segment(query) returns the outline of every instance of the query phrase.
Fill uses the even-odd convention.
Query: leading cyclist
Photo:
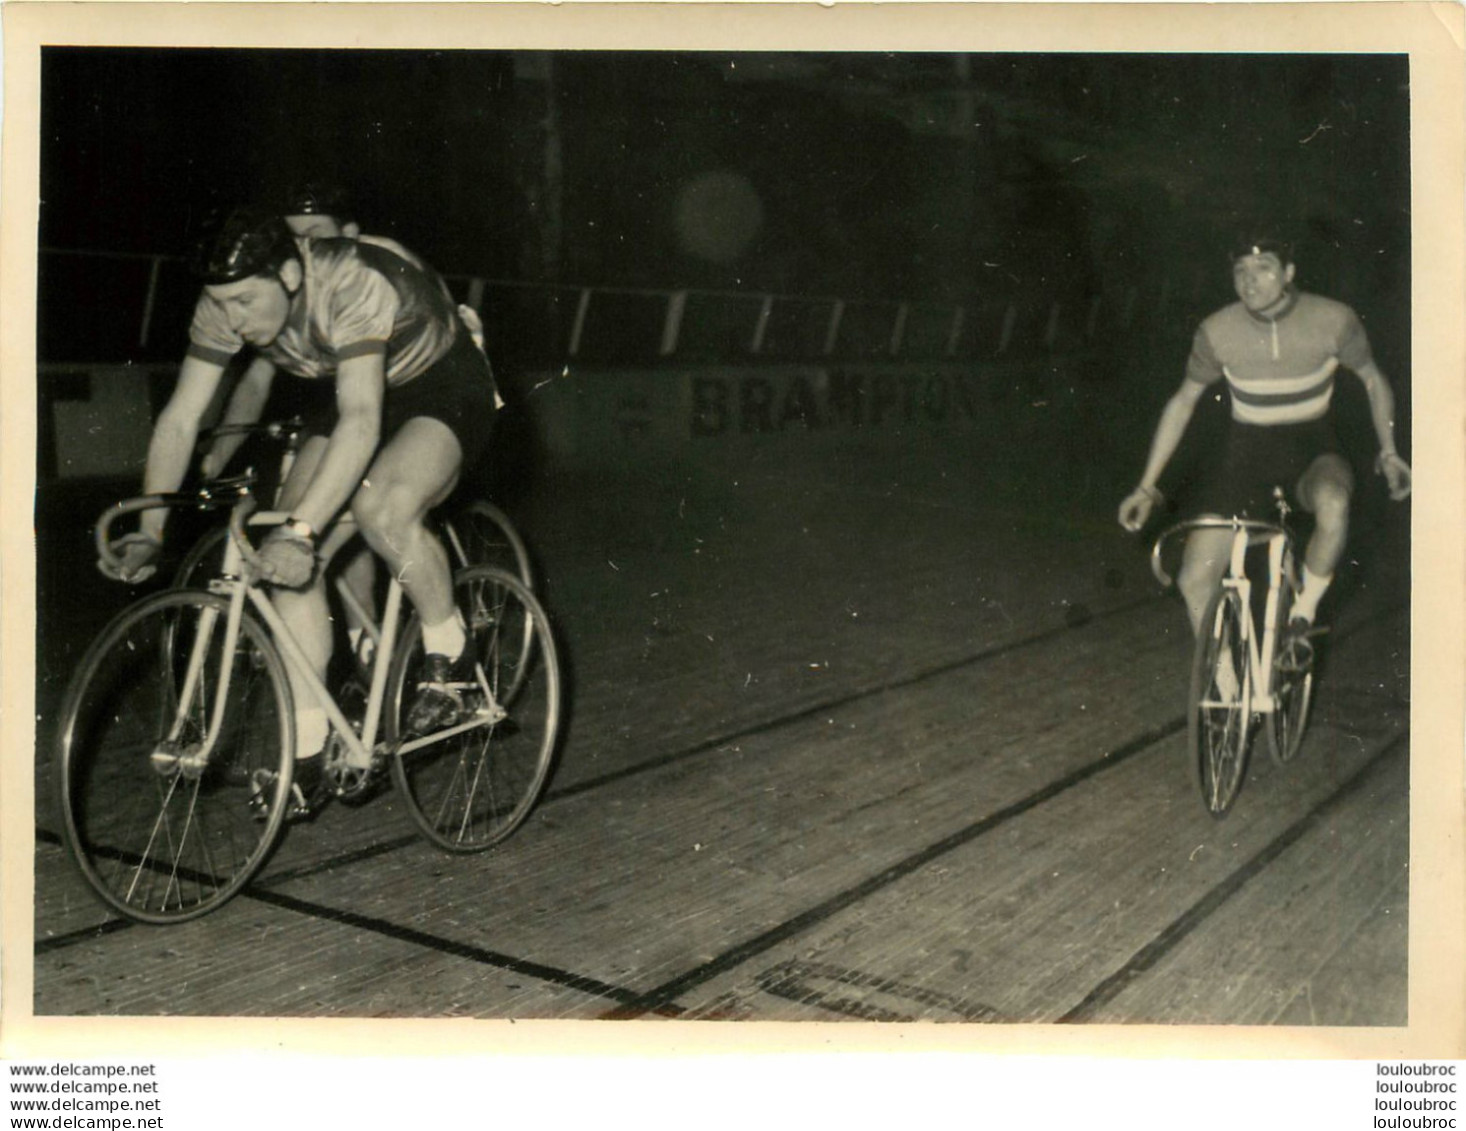
[[[353,523],[401,582],[423,621],[424,675],[406,723],[417,734],[453,724],[463,706],[453,684],[473,679],[464,625],[456,610],[446,552],[423,522],[426,512],[449,496],[465,463],[481,456],[495,411],[494,381],[487,363],[435,276],[387,249],[347,239],[297,237],[277,214],[243,207],[229,214],[198,246],[193,268],[202,285],[177,386],[154,426],[143,483],[144,494],[176,490],[186,473],[204,414],[233,355],[248,345],[286,373],[334,383],[336,416],[327,433],[306,440],[282,489],[279,506],[292,517],[263,540],[259,553],[279,611],[295,633],[318,677],[323,677],[331,649],[330,619],[317,553],[328,534],[336,547],[344,524]],[[297,812],[308,812],[325,799],[319,756],[330,733],[327,718],[292,667],[297,717]],[[119,540],[123,580],[139,580],[149,572],[160,550],[167,510],[143,512],[139,533]]]
[[[446,284],[420,257],[392,238],[364,233],[355,219],[347,192],[337,183],[319,180],[308,180],[290,187],[277,204],[281,216],[296,237],[352,239],[390,251],[432,277],[445,295],[449,294]],[[233,387],[219,421],[221,425],[256,424],[261,418],[271,395],[277,366],[265,355],[255,356]],[[341,570],[341,580],[348,586],[362,608],[371,609],[375,582],[374,559],[368,547],[351,554]],[[243,432],[218,436],[200,461],[200,473],[205,480],[220,475],[245,439]],[[350,606],[345,611],[349,644],[364,668],[370,666],[373,643]],[[467,305],[457,305],[457,313],[481,352],[484,348],[483,325],[476,311]],[[309,427],[319,430],[318,413],[307,413]],[[323,546],[323,558],[332,558],[339,545]],[[494,396],[496,410],[504,405],[496,389]]]
[[[1345,548],[1354,475],[1328,417],[1336,369],[1341,365],[1355,373],[1364,386],[1379,447],[1374,468],[1386,478],[1391,499],[1403,500],[1411,491],[1411,469],[1395,450],[1392,387],[1373,359],[1366,333],[1355,311],[1341,302],[1297,290],[1291,246],[1273,235],[1246,236],[1232,251],[1232,280],[1239,300],[1207,317],[1196,331],[1183,382],[1162,411],[1140,483],[1119,507],[1119,523],[1132,532],[1140,530],[1163,497],[1156,484],[1177,447],[1206,388],[1225,378],[1231,395],[1231,421],[1224,455],[1203,481],[1198,508],[1207,515],[1266,518],[1274,486],[1283,486],[1291,504],[1315,516],[1315,528],[1305,551],[1302,588],[1292,609],[1291,634],[1305,638]],[[1194,530],[1186,541],[1178,582],[1195,633],[1226,569],[1231,535],[1226,529]]]

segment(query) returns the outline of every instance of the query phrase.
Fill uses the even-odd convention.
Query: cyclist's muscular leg
[[[1353,487],[1353,475],[1348,463],[1338,455],[1330,454],[1319,457],[1313,462],[1297,484],[1298,497],[1305,510],[1314,515],[1316,526],[1305,553],[1305,563],[1312,572],[1321,576],[1330,576],[1341,559],[1347,542],[1350,503]]]
[[[407,421],[380,449],[351,503],[352,512],[368,544],[384,560],[404,587],[425,625],[434,625],[453,617],[455,609],[448,558],[441,544],[423,522],[428,511],[448,497],[457,481],[461,460],[459,443],[449,427],[434,418],[415,417]]]
[[[1227,567],[1232,543],[1232,531],[1224,529],[1194,530],[1187,539],[1177,580],[1178,587],[1185,601],[1193,633],[1199,633],[1201,622],[1212,596],[1216,593]]]
[[[1335,569],[1342,558],[1347,541],[1350,504],[1353,486],[1353,475],[1348,463],[1339,455],[1327,454],[1315,460],[1301,478],[1297,488],[1299,498],[1304,508],[1315,516],[1315,530],[1305,551],[1302,587],[1291,611],[1294,621],[1312,624],[1320,601],[1331,583]]]

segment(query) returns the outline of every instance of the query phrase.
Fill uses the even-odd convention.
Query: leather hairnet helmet
[[[341,186],[325,181],[308,181],[292,187],[283,197],[279,211],[282,216],[313,215],[326,215],[341,221],[350,219],[350,204],[346,193]]]
[[[288,260],[299,256],[294,236],[283,220],[275,213],[252,207],[241,207],[229,212],[210,227],[196,245],[192,265],[194,275],[207,286],[234,282],[255,275],[277,275],[281,266]]]

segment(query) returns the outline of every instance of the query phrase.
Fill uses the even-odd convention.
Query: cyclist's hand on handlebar
[[[1412,474],[1409,466],[1396,452],[1382,452],[1376,460],[1376,470],[1386,478],[1391,499],[1397,501],[1408,497],[1412,488]]]
[[[311,541],[283,528],[276,528],[263,541],[258,555],[264,579],[276,585],[288,588],[300,588],[311,581],[316,566],[315,547]]]
[[[1153,508],[1160,498],[1158,490],[1141,487],[1132,492],[1121,504],[1118,517],[1123,528],[1132,533],[1139,531],[1149,519]]]
[[[131,584],[138,584],[151,578],[156,572],[158,559],[161,553],[161,543],[156,539],[144,533],[132,533],[110,542],[111,553],[119,560],[115,565],[105,559],[98,559],[98,568],[105,576]]]

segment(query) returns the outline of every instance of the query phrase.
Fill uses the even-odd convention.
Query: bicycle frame
[[[1237,592],[1246,614],[1241,620],[1240,628],[1248,647],[1247,660],[1250,672],[1263,674],[1247,682],[1247,708],[1251,714],[1270,714],[1278,708],[1278,696],[1273,686],[1272,667],[1280,636],[1279,624],[1285,610],[1279,609],[1287,559],[1292,549],[1292,537],[1284,521],[1273,522],[1242,518],[1205,517],[1180,523],[1164,531],[1155,541],[1151,559],[1152,571],[1163,586],[1169,587],[1173,580],[1162,564],[1162,549],[1171,537],[1201,529],[1226,529],[1233,532],[1227,567],[1221,582],[1222,588]],[[1268,590],[1263,612],[1262,630],[1259,634],[1252,602],[1254,582],[1246,570],[1246,554],[1251,547],[1268,546]],[[1285,520],[1288,512],[1285,502],[1279,500],[1280,519]],[[1204,626],[1204,631],[1212,631],[1214,626]]]
[[[231,655],[236,646],[246,600],[268,627],[274,641],[327,716],[347,751],[346,763],[362,770],[372,765],[384,703],[388,670],[396,645],[403,591],[396,577],[390,578],[383,621],[379,626],[357,605],[376,644],[367,705],[360,735],[348,719],[321,678],[315,674],[295,636],[265,593],[246,576],[246,552],[241,545],[244,535],[240,522],[240,508],[236,508],[230,523],[230,535],[220,576],[210,583],[209,590],[229,599],[224,641],[225,655]],[[475,673],[487,705],[471,719],[428,735],[398,743],[391,754],[402,756],[455,735],[494,724],[506,716],[489,687],[480,665]],[[232,665],[224,665],[204,742],[195,758],[200,766],[205,765],[217,741],[228,699]],[[189,659],[182,702],[190,702],[216,622],[217,611],[206,610]],[[273,525],[289,519],[283,512],[258,512],[249,517],[249,525]],[[172,737],[176,738],[184,723],[182,716],[174,722]],[[347,588],[338,582],[338,592]]]
[[[1245,681],[1248,693],[1247,709],[1254,714],[1271,714],[1277,707],[1277,697],[1272,678],[1272,667],[1278,640],[1278,617],[1285,556],[1290,538],[1284,530],[1274,527],[1261,538],[1268,548],[1268,588],[1264,609],[1260,645],[1252,603],[1253,582],[1246,572],[1245,561],[1247,550],[1257,543],[1256,527],[1237,525],[1232,541],[1227,573],[1222,582],[1223,588],[1237,592],[1246,614],[1241,620],[1242,635],[1247,646],[1249,667],[1258,677]]]

